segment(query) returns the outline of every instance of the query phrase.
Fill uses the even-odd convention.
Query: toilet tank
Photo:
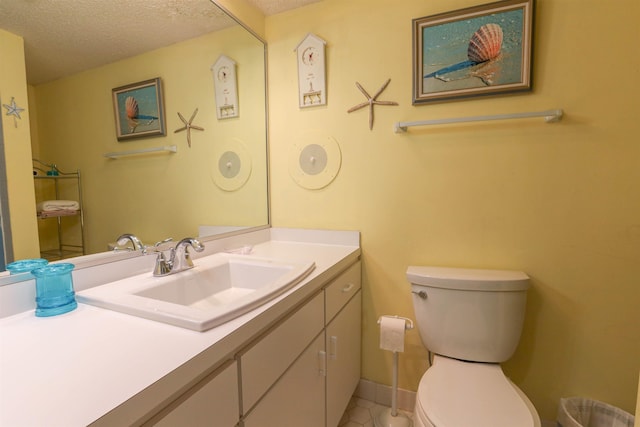
[[[525,273],[516,271],[467,269],[421,266],[410,266],[407,270],[407,277],[411,286],[417,326],[423,343],[431,352],[445,356],[468,361],[498,363],[508,360],[513,354],[519,342],[524,319],[527,290],[529,286],[529,278]]]

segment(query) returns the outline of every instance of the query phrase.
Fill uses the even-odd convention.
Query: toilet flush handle
[[[427,299],[427,293],[425,291],[421,290],[422,291],[412,291],[412,293],[417,295],[422,299],[424,300]]]

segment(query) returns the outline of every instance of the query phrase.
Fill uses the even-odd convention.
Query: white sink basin
[[[164,277],[153,277],[151,272],[131,277],[85,290],[77,293],[77,301],[198,331],[203,331],[219,325],[243,314],[269,301],[297,284],[312,271],[315,266],[314,262],[291,262],[251,256],[217,253],[194,261],[194,268]]]

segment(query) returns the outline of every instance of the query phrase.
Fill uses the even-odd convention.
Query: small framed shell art
[[[418,104],[487,95],[493,95],[532,90],[532,55],[534,0],[503,0],[496,2],[420,18],[413,20],[413,105]]]
[[[137,138],[166,135],[161,79],[156,78],[135,83],[112,89],[116,129],[116,135],[119,142]]]

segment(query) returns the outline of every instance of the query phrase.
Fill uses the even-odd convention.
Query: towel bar
[[[394,126],[394,133],[405,133],[409,127],[431,125],[484,121],[497,120],[519,119],[524,118],[543,117],[547,123],[551,123],[560,121],[563,115],[563,109],[555,109],[553,110],[549,110],[534,112],[529,112],[505,114],[465,117],[440,119],[405,122],[397,122]]]
[[[104,157],[115,159],[128,156],[147,153],[158,152],[162,152],[177,153],[177,145],[171,145],[169,146],[165,146],[134,150],[115,152],[105,153]]]

